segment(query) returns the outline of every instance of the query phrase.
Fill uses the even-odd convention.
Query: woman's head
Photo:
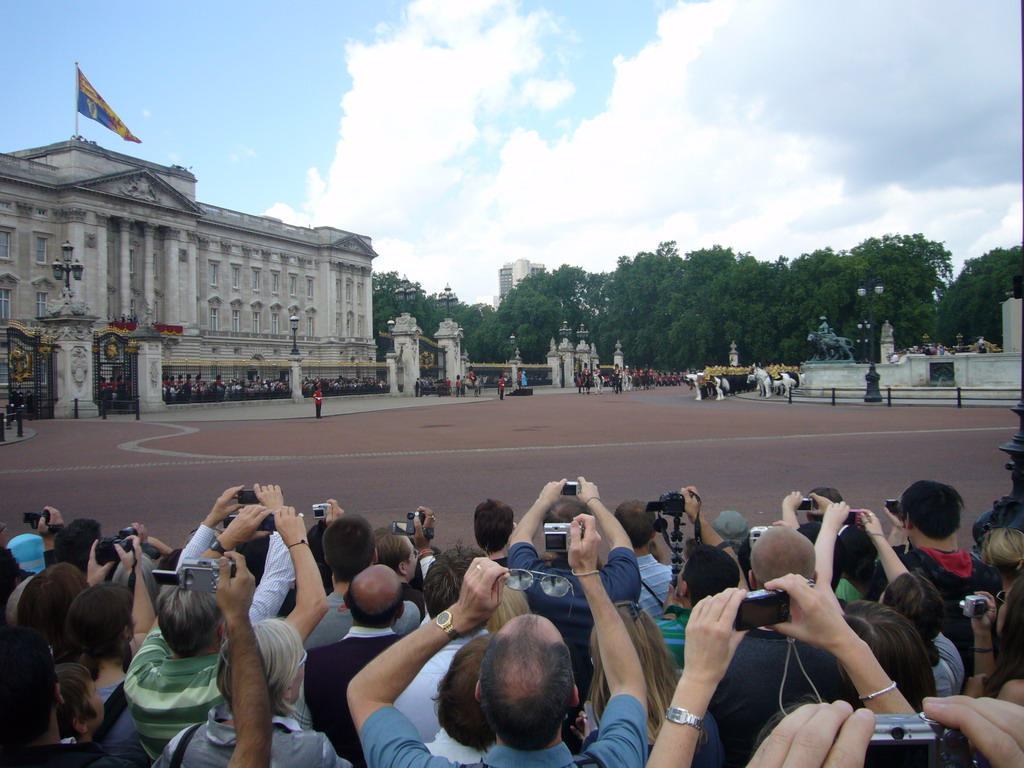
[[[990,530],[983,538],[981,544],[981,558],[984,562],[995,566],[1004,578],[1012,581],[1016,579],[1024,568],[1024,532],[1014,528],[1003,527]]]
[[[87,668],[95,679],[98,673],[100,661],[107,659],[119,659],[125,669],[130,658],[129,643],[133,628],[132,608],[134,603],[132,593],[124,586],[108,582],[102,582],[84,590],[74,598],[68,611],[66,625],[67,634],[71,642],[81,650],[80,663]]]
[[[449,668],[439,684],[437,700],[437,715],[440,726],[457,742],[480,752],[486,751],[495,741],[495,735],[484,715],[476,696],[476,691],[480,676],[480,667],[491,636],[481,635],[468,642],[456,652]],[[503,590],[506,594],[511,590]]]
[[[297,699],[302,681],[305,656],[300,635],[292,625],[282,619],[267,619],[257,623],[253,627],[267,684],[271,707],[275,715],[284,716],[290,715]],[[227,641],[221,646],[217,684],[229,710],[232,706],[231,687],[231,667]]]
[[[919,632],[906,617],[889,607],[869,601],[856,601],[847,605],[845,616],[847,622],[859,637],[866,642],[883,669],[897,684],[900,691],[915,710],[921,712],[924,697],[936,695],[935,681],[931,666],[928,662],[925,644]],[[860,704],[857,692],[844,673],[843,680],[849,701],[856,706]]]
[[[493,634],[498,632],[501,628],[513,618],[530,613],[528,601],[524,592],[507,588],[502,590],[500,603],[488,621],[486,627],[487,631]]]
[[[65,621],[70,606],[75,597],[88,586],[85,576],[76,566],[65,562],[50,566],[30,580],[24,590],[18,604],[16,619],[18,626],[35,628],[45,636],[53,651],[54,658],[58,663],[67,659],[75,649],[65,633]]]
[[[933,666],[939,662],[939,656],[933,640],[942,630],[945,620],[945,606],[941,595],[931,580],[919,573],[910,572],[900,575],[886,587],[881,597],[881,603],[895,610],[906,618],[916,627],[925,643],[929,656],[929,663]]]
[[[641,666],[644,670],[647,689],[647,722],[650,739],[656,738],[664,721],[663,716],[671,701],[679,675],[679,671],[656,625],[649,615],[634,603],[620,602],[616,606],[638,655]],[[590,690],[590,699],[596,715],[600,717],[608,703],[610,695],[604,671],[596,629],[592,632],[590,645],[594,666],[594,673]]]
[[[1000,653],[997,659],[995,672],[990,675],[982,695],[994,697],[998,695],[1003,685],[1010,680],[1024,679],[1024,589],[1018,584],[1009,590],[1005,603],[1000,607],[998,627],[1000,643]]]

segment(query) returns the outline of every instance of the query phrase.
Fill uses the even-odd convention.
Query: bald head
[[[354,625],[375,628],[391,627],[401,615],[403,606],[401,581],[395,571],[385,565],[370,565],[354,577],[345,596],[345,602],[352,614]]]
[[[799,574],[808,579],[814,578],[815,568],[815,555],[812,542],[800,533],[788,527],[778,526],[769,529],[754,544],[751,551],[751,569],[758,586],[762,586],[767,582],[790,573]]]

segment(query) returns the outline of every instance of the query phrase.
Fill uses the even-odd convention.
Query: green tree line
[[[416,317],[425,334],[431,337],[444,317],[453,317],[465,330],[464,347],[474,362],[499,362],[510,357],[512,334],[525,362],[544,363],[552,336],[560,341],[559,329],[565,321],[575,333],[584,324],[604,363],[610,363],[616,340],[621,341],[627,363],[661,369],[695,368],[727,363],[730,342],[736,341],[743,366],[753,362],[797,364],[811,357],[807,337],[825,315],[836,333],[854,340],[864,335],[856,326],[869,317],[870,296],[858,296],[860,281],[879,280],[885,291],[874,295],[875,340],[885,319],[894,326],[896,348],[916,346],[925,337],[954,347],[958,332],[966,345],[981,336],[998,343],[1002,335],[1001,306],[1021,269],[1021,247],[994,250],[968,261],[954,280],[950,253],[943,244],[915,235],[888,235],[868,239],[849,250],[819,249],[796,258],[767,261],[717,245],[680,254],[675,242],[662,242],[655,251],[620,257],[613,272],[595,273],[567,265],[526,278],[506,296],[499,308],[461,303],[446,311],[416,283],[411,298],[400,302],[395,292],[401,282],[396,272],[374,274],[374,320],[380,357],[388,350],[387,320],[406,310]]]

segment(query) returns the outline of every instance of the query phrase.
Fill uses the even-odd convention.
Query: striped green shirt
[[[656,622],[669,650],[675,659],[680,669],[684,667],[685,630],[692,610],[675,605],[668,605],[665,610],[665,618]]]
[[[124,688],[130,710],[142,745],[152,760],[158,758],[166,745],[177,733],[188,726],[206,721],[209,709],[223,700],[216,683],[218,663],[218,654],[210,654],[194,657],[175,659],[159,629],[155,628],[148,636],[131,663],[126,676]]]

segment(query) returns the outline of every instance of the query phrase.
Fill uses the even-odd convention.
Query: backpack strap
[[[185,753],[191,740],[198,729],[203,723],[197,723],[186,730],[181,734],[169,764],[169,768],[181,768]]]
[[[124,682],[122,681],[111,693],[104,703],[104,718],[101,724],[94,734],[92,740],[101,744],[106,736],[125,710],[127,706],[126,696],[124,690]]]

